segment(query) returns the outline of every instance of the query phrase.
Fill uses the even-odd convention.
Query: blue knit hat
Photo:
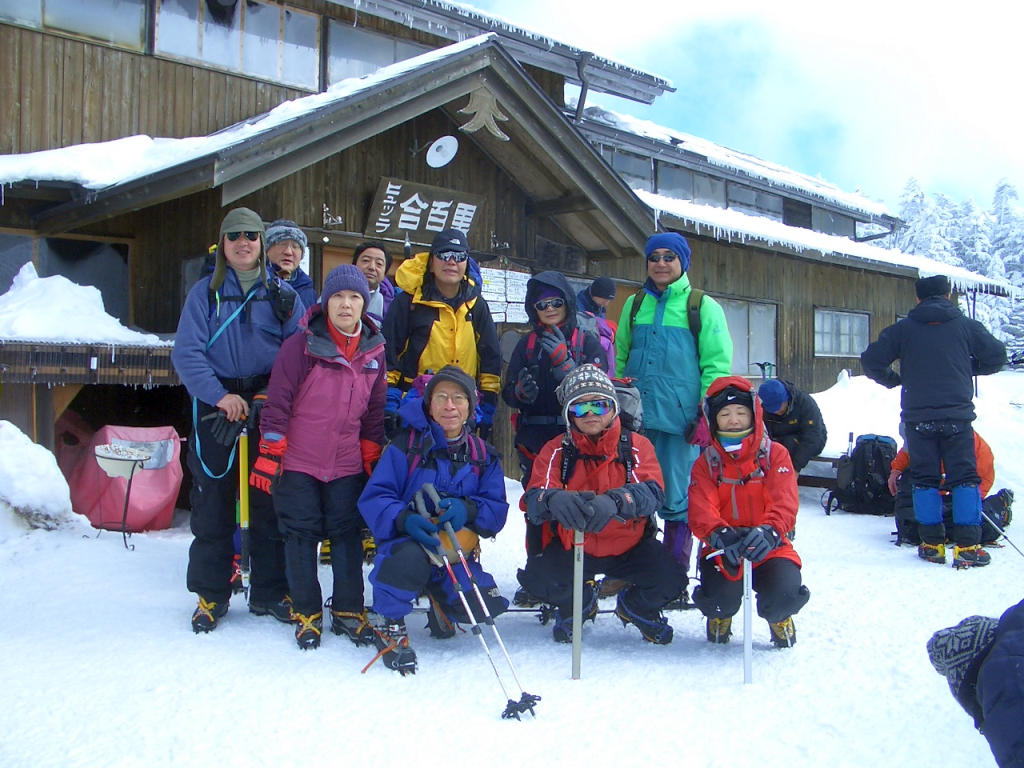
[[[321,300],[321,305],[324,313],[327,313],[329,299],[335,294],[343,290],[350,290],[359,293],[363,299],[363,315],[370,304],[369,287],[366,278],[358,268],[350,264],[343,264],[332,269],[325,280]]]
[[[645,257],[649,257],[654,250],[661,248],[669,249],[678,255],[684,272],[688,271],[691,260],[691,250],[685,238],[680,234],[673,232],[652,234],[648,239],[645,248]]]
[[[771,413],[777,413],[782,406],[789,401],[789,394],[787,389],[783,382],[777,379],[771,379],[762,384],[758,391],[758,395],[762,403],[764,410]]]

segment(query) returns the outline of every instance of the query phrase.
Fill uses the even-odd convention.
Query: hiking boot
[[[214,602],[209,602],[200,596],[198,606],[192,616],[191,620],[192,628],[195,633],[207,633],[213,630],[217,626],[218,620],[227,613],[230,601],[226,600],[220,603]]]
[[[774,623],[769,622],[771,633],[771,638],[774,645],[779,648],[783,648],[792,647],[796,642],[796,636],[795,625],[791,616],[780,622]]]
[[[369,529],[363,529],[362,534],[362,546],[364,563],[371,565],[377,552],[375,540]]]
[[[555,622],[552,632],[554,641],[562,643],[572,643],[573,618],[570,612],[564,615],[561,609],[556,607],[554,616]],[[598,591],[596,583],[592,581],[587,581],[584,586],[583,600],[584,604],[581,626],[588,620],[595,621],[598,610]]]
[[[427,628],[430,632],[431,637],[435,639],[450,639],[456,635],[456,629],[452,621],[441,606],[432,596],[428,596],[430,604],[427,615]]]
[[[373,627],[368,621],[366,611],[358,612],[337,611],[330,607],[331,623],[331,631],[338,636],[346,636],[357,646],[372,645],[374,641]],[[327,600],[327,607],[331,606],[331,600]]]
[[[629,586],[629,582],[621,579],[606,577],[600,581],[599,597],[609,597],[618,595]]]
[[[249,609],[251,613],[260,616],[270,615],[279,621],[286,623],[291,623],[294,621],[291,600],[289,596],[285,596],[282,600],[272,603],[263,603],[250,600]]]
[[[295,637],[299,648],[303,650],[314,649],[320,646],[323,621],[323,613],[321,611],[308,616],[296,612],[292,612],[293,620],[296,624]]]
[[[519,607],[528,608],[532,608],[541,605],[543,601],[542,601],[531,594],[523,587],[519,587],[515,593],[513,600],[513,604]]]
[[[415,652],[409,645],[406,627],[404,619],[389,619],[381,617],[381,623],[374,627],[374,642],[378,650],[377,658],[381,658],[387,667],[404,675],[417,672],[417,661]]]
[[[680,595],[664,606],[663,610],[667,611],[676,610],[692,610],[697,608],[696,604],[690,601],[688,589],[684,587]]]
[[[646,641],[661,645],[670,644],[673,638],[673,630],[666,619],[660,612],[646,613],[631,609],[627,603],[631,591],[627,590],[618,594],[615,613],[622,621],[624,626],[631,623],[638,628]]]
[[[230,584],[232,593],[237,594],[243,592],[243,585],[241,567],[240,568],[241,557],[239,554],[235,554],[233,560],[233,569]]]
[[[971,567],[980,567],[988,565],[991,561],[990,555],[979,545],[974,545],[965,547],[954,546],[953,551],[953,567],[959,569]]]
[[[920,558],[938,564],[946,564],[945,549],[945,544],[930,544],[922,542],[918,547],[918,553]]]
[[[320,548],[319,559],[320,564],[325,565],[329,565],[331,562],[331,553],[330,542],[328,539],[324,539],[321,544]]]
[[[719,618],[709,617],[707,620],[706,632],[708,641],[717,644],[727,644],[731,637],[731,631],[732,617]]]

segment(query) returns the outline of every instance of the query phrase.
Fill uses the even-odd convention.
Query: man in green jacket
[[[660,514],[665,521],[665,544],[684,567],[689,568],[692,540],[688,524],[688,489],[692,465],[699,455],[699,447],[688,442],[685,436],[688,427],[698,415],[700,403],[709,385],[718,377],[730,375],[733,349],[724,313],[720,305],[709,296],[703,296],[693,310],[699,313],[699,333],[693,333],[688,317],[688,304],[692,291],[687,274],[690,263],[691,250],[685,238],[677,232],[653,234],[646,243],[648,278],[642,291],[627,299],[622,311],[616,339],[616,370],[618,376],[634,378],[641,392],[645,434],[653,444],[665,478],[665,502]]]

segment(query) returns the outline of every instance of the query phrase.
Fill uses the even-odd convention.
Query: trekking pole
[[[582,634],[583,588],[583,555],[584,533],[575,529],[573,546],[574,558],[573,583],[572,651],[572,680],[579,680],[581,675]]]
[[[1024,553],[1013,543],[1005,533],[1004,529],[998,524],[982,509],[981,513],[984,518],[999,531],[1003,538],[1020,554],[1024,557]]]
[[[542,698],[525,692],[506,647],[501,638],[493,618],[490,613],[476,579],[466,559],[464,551],[450,523],[445,522],[445,531],[462,564],[485,617],[485,621],[490,627],[507,663],[521,695],[519,702],[515,703],[509,697],[509,705],[516,708],[513,713],[507,708],[502,718],[514,717],[519,720],[518,714],[528,711],[535,717],[534,707]],[[441,498],[432,484],[427,483],[423,487],[424,492],[429,496],[437,508]],[[472,612],[467,610],[474,627],[478,627]],[[456,590],[461,592],[461,588],[456,579]],[[445,551],[441,548],[442,556]]]
[[[240,536],[240,560],[239,564],[243,593],[248,602],[250,579],[250,521],[248,444],[247,429],[243,428],[239,436],[239,514]]]
[[[744,558],[743,565],[744,609],[744,642],[743,646],[744,658],[744,684],[752,684],[752,565],[750,561]]]

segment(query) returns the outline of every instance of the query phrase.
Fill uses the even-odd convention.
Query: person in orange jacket
[[[687,584],[686,572],[657,538],[654,517],[664,501],[664,479],[652,445],[646,438],[621,427],[614,386],[602,368],[589,363],[577,366],[564,377],[557,390],[567,433],[546,442],[534,462],[531,477],[521,503],[530,522],[540,526],[542,550],[529,556],[525,569],[519,571],[519,581],[526,590],[542,602],[556,606],[553,638],[558,642],[572,642],[573,543],[575,530],[584,532],[584,620],[596,618],[599,593],[593,578],[599,573],[628,582],[631,586],[619,593],[615,613],[624,623],[636,625],[647,642],[669,644],[674,632],[660,610],[680,594]]]
[[[995,477],[994,458],[993,452],[985,440],[975,430],[974,435],[974,449],[977,462],[977,470],[981,481],[979,487],[982,498],[986,497],[994,484]],[[887,482],[891,494],[896,496],[899,479],[908,469],[910,465],[910,457],[905,443],[891,463],[891,472]]]
[[[764,427],[762,407],[751,383],[741,376],[718,377],[710,386],[702,407],[712,435],[711,444],[693,466],[689,491],[689,521],[694,534],[703,542],[699,559],[701,585],[694,591],[693,600],[707,618],[707,638],[711,643],[729,642],[732,618],[739,610],[742,599],[742,559],[750,560],[753,566],[752,586],[757,595],[757,611],[770,625],[772,642],[778,647],[790,647],[797,641],[793,617],[809,600],[810,592],[801,582],[801,560],[785,533],[794,528],[799,504],[797,477],[788,452],[781,444],[771,441]]]

